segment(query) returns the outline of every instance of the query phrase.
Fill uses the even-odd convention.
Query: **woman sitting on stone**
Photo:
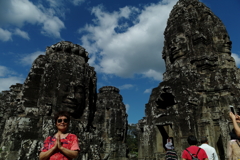
[[[39,160],[70,160],[77,157],[80,150],[78,143],[78,139],[76,135],[70,133],[66,133],[69,126],[70,120],[70,116],[68,112],[62,111],[55,115],[55,124],[57,128],[57,132],[54,136],[50,136],[45,139],[44,144],[44,145],[39,156]]]

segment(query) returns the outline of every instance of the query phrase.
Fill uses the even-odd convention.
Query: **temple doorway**
[[[166,142],[167,144],[167,139],[170,138],[172,140],[173,146],[174,144],[173,134],[172,125],[157,125],[156,128],[157,132],[156,130],[156,140],[157,152],[159,152],[163,153],[167,150],[165,146]]]

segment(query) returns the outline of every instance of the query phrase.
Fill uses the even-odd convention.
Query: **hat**
[[[169,143],[165,144],[165,147],[168,149],[174,149],[174,148],[171,142],[167,142]]]

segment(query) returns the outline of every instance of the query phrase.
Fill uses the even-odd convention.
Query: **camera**
[[[235,114],[234,107],[235,106],[229,105],[230,111],[234,114]]]

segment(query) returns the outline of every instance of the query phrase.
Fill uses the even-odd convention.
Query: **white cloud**
[[[65,18],[65,15],[66,11],[69,11],[68,7],[65,6],[67,5],[63,2],[66,0],[45,0],[49,2],[49,4],[50,8],[46,8],[42,6],[41,8],[45,13],[48,12],[48,15],[53,15],[51,16],[58,15],[56,16],[61,17]]]
[[[143,92],[146,93],[151,93],[152,89],[153,88],[148,88],[150,89],[147,89]]]
[[[239,66],[240,64],[240,59],[239,55],[238,55],[234,53],[232,53],[232,57],[235,59],[236,65],[237,66]]]
[[[10,25],[19,27],[23,27],[25,25],[29,23],[35,25],[41,25],[42,27],[42,33],[43,33],[48,36],[53,36],[57,38],[60,38],[60,33],[61,29],[65,28],[64,23],[58,18],[56,13],[53,9],[49,9],[44,7],[41,5],[35,5],[31,2],[28,0],[8,0],[6,1],[1,1],[0,4],[0,26],[5,27],[9,27]]]
[[[118,87],[120,90],[129,89],[134,87],[134,85],[130,84],[126,84]]]
[[[61,6],[62,6],[63,2],[62,4],[62,0],[45,0],[48,1],[51,7],[55,8]]]
[[[155,80],[160,81],[158,80],[162,80],[163,76],[163,74],[156,71],[156,70],[151,69],[147,70],[149,71],[143,72],[144,77],[146,77],[151,78],[151,77]],[[164,63],[163,61],[162,63]]]
[[[165,64],[162,58],[162,51],[164,38],[163,33],[164,32],[169,14],[173,6],[177,0],[165,1],[165,4],[161,3],[148,5],[142,9],[134,7],[125,7],[117,11],[110,13],[103,11],[102,5],[92,9],[92,13],[97,17],[94,20],[94,24],[87,24],[85,28],[81,28],[80,31],[87,31],[88,33],[81,37],[83,46],[92,54],[90,56],[94,57],[94,61],[90,61],[90,65],[94,66],[99,73],[112,74],[122,77],[132,77],[137,74],[143,75],[145,77],[151,78],[155,80],[162,80],[162,74],[165,70]]]
[[[74,5],[79,5],[83,3],[84,2],[86,1],[84,0],[71,0]]]
[[[16,28],[14,34],[17,35],[18,35],[23,38],[29,40],[30,40],[30,39],[27,32],[21,30],[17,28],[17,30]]]
[[[9,90],[9,87],[14,84],[18,83],[22,83],[23,82],[23,78],[21,76],[17,77],[17,74],[15,72],[8,68],[4,66],[0,66],[0,92],[4,90]]]
[[[6,75],[9,71],[8,71],[7,67],[3,66],[0,66],[0,77],[2,77]]]
[[[7,41],[11,40],[12,33],[7,30],[5,30],[1,28],[0,29],[0,40],[3,41]]]
[[[4,66],[0,66],[0,77],[14,76],[16,75],[16,73],[10,69]]]
[[[15,85],[17,83],[23,83],[23,78],[19,77],[9,76],[11,77],[4,78],[0,78],[0,92],[4,90],[9,90],[9,88],[11,85]]]
[[[130,108],[130,105],[129,104],[125,104],[126,110],[127,113]]]
[[[32,64],[36,58],[40,55],[44,55],[46,53],[41,51],[37,51],[35,52],[30,54],[24,55],[26,56],[21,59],[20,58],[20,62],[24,65],[32,65]]]
[[[44,21],[43,26],[43,30],[44,31],[40,32],[46,35],[53,36],[59,38],[60,38],[60,34],[59,29],[61,28],[65,28],[64,23],[57,17],[52,17],[51,19],[49,18]]]

